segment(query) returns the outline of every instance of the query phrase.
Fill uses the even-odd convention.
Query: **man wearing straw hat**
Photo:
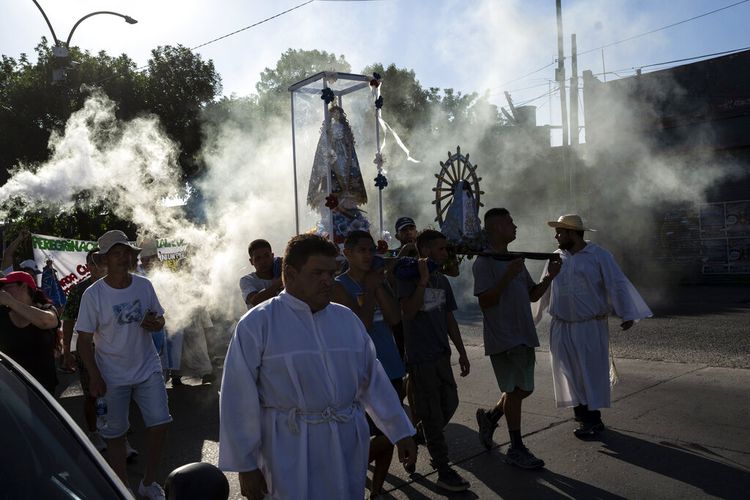
[[[555,228],[562,264],[560,272],[536,307],[535,320],[540,321],[542,311],[548,310],[551,316],[550,347],[555,398],[558,407],[573,407],[575,418],[580,424],[573,434],[582,439],[594,437],[604,429],[599,409],[610,407],[609,333],[607,317],[612,312],[622,319],[621,328],[626,331],[641,319],[652,316],[650,309],[616,263],[611,253],[598,245],[584,240],[584,231],[596,231],[584,226],[579,214],[562,215],[557,221],[548,222],[549,226]]]

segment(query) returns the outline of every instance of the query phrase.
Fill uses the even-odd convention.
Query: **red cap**
[[[33,291],[37,289],[37,286],[35,282],[34,278],[27,273],[23,271],[15,271],[8,274],[4,277],[0,279],[0,285],[11,283],[24,283]]]

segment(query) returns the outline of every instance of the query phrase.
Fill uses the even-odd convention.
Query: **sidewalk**
[[[476,433],[475,410],[480,406],[487,407],[500,396],[490,366],[481,346],[467,346],[472,366],[471,375],[458,379],[460,407],[445,432],[456,468],[472,485],[468,492],[446,495],[434,485],[436,473],[430,468],[427,450],[421,446],[416,475],[409,480],[400,464],[394,463],[387,481],[388,498],[411,499],[442,498],[747,498],[750,484],[750,370],[711,368],[704,365],[621,359],[616,361],[620,380],[613,390],[613,407],[602,412],[606,428],[598,441],[585,442],[573,437],[574,425],[571,409],[556,409],[553,398],[549,354],[543,351],[537,353],[536,392],[524,402],[522,431],[527,445],[536,455],[546,461],[546,467],[539,471],[526,471],[504,464],[504,456],[509,440],[504,420],[494,434],[497,446],[488,452],[479,444]]]

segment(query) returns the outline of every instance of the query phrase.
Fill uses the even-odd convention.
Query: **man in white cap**
[[[172,421],[168,406],[166,390],[160,361],[150,334],[164,327],[163,309],[149,279],[129,273],[133,258],[141,250],[129,241],[123,231],[111,230],[98,239],[99,252],[107,266],[107,275],[86,289],[81,298],[81,304],[75,328],[79,335],[78,351],[90,375],[89,388],[92,397],[102,398],[106,401],[107,413],[102,425],[98,425],[101,436],[107,441],[108,461],[124,484],[128,485],[125,438],[129,425],[129,409],[131,399],[136,400],[148,431],[147,435],[148,449],[144,477],[138,488],[139,495],[152,499],[164,499],[164,493],[155,476],[165,439],[168,424]],[[96,345],[95,354],[92,345],[92,339]]]
[[[652,316],[650,309],[616,263],[611,253],[598,245],[584,240],[584,232],[595,230],[585,227],[579,215],[569,214],[547,224],[555,229],[562,262],[561,270],[535,309],[537,323],[541,318],[541,313],[547,309],[551,315],[550,348],[555,398],[558,407],[573,407],[575,419],[580,423],[574,434],[580,438],[595,437],[604,427],[599,409],[610,407],[610,380],[608,316],[612,312],[621,318],[621,329],[628,330],[640,319]]]

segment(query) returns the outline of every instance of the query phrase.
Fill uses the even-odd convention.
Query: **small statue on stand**
[[[326,219],[328,208],[333,212],[333,241],[340,244],[351,230],[369,230],[369,223],[358,207],[367,203],[367,196],[358,159],[356,154],[354,137],[344,111],[340,106],[332,106],[329,111],[330,123],[323,123],[315,155],[308,189],[307,202],[309,206],[320,213],[323,220]],[[329,166],[332,186],[328,190],[328,170]],[[325,223],[319,225],[325,227]]]

